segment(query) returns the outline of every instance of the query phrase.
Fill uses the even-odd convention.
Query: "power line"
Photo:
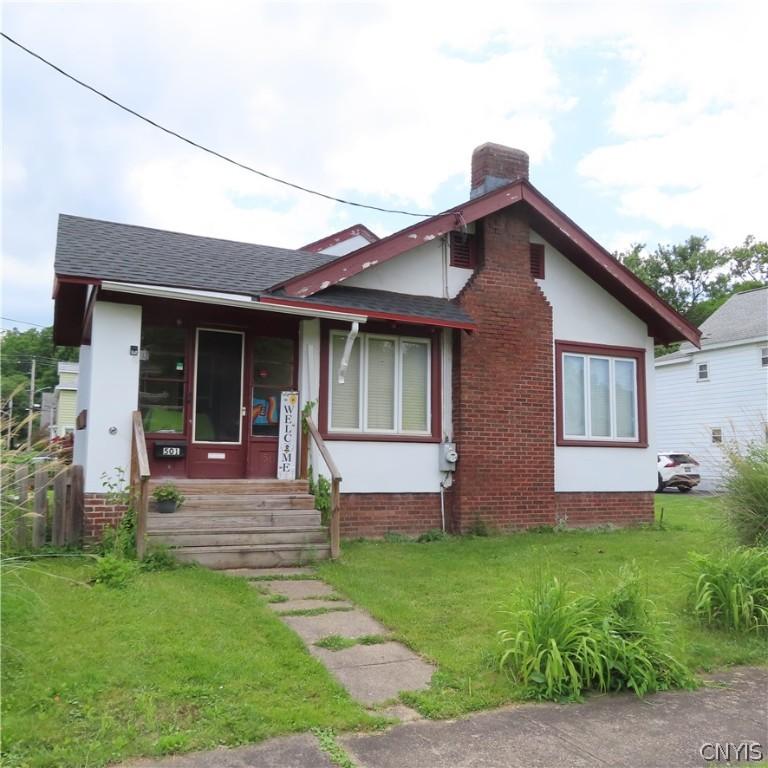
[[[72,81],[126,112],[156,128],[194,147],[240,168],[270,180],[309,194],[346,205],[388,213],[427,218],[437,214],[419,213],[396,209],[391,209],[347,200],[312,189],[263,172],[197,142],[175,131],[160,124],[131,108],[119,102],[93,86],[89,85],[20,43],[5,33],[0,32],[3,38]]]
[[[4,320],[4,321],[20,323],[24,324],[38,327],[43,328],[47,328],[50,326],[47,326],[32,322],[3,316],[0,319]]]

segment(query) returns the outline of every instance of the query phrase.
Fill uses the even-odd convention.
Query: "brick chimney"
[[[529,157],[524,151],[493,143],[486,143],[474,149],[472,156],[471,190],[470,197],[474,198],[521,178],[528,179],[529,171]]]

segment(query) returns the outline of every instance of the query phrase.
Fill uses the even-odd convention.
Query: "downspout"
[[[353,321],[349,332],[346,339],[344,350],[338,373],[338,383],[343,384],[345,380],[345,373],[348,366],[349,360],[354,342],[358,334],[359,328],[359,321]]]

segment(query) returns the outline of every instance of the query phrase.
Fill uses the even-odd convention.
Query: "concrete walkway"
[[[370,616],[336,594],[331,586],[316,578],[314,569],[294,569],[282,574],[276,568],[269,571],[247,570],[230,571],[231,575],[249,579],[251,585],[278,600],[269,604],[285,623],[307,643],[310,653],[318,658],[356,700],[368,707],[380,707],[386,704],[395,704],[400,691],[422,690],[428,687],[435,668],[402,644],[386,640],[389,631]],[[326,649],[315,645],[329,637],[355,641],[365,638],[367,642],[338,650]],[[402,720],[414,719],[417,714],[399,704],[396,710],[382,710]],[[269,580],[266,576],[285,576]]]
[[[557,705],[550,704],[513,706],[452,721],[422,721],[396,726],[383,734],[349,735],[337,739],[357,768],[578,768],[590,766],[610,766],[614,768],[683,768],[726,763],[712,761],[717,743],[730,750],[731,763],[749,765],[768,758],[768,668],[737,668],[713,677],[711,686],[691,692],[668,692],[640,699],[632,695],[596,696],[581,704]],[[256,746],[129,763],[134,768],[332,768],[332,763],[312,735],[305,734],[275,739]],[[741,744],[761,745],[752,747],[752,762],[737,760],[735,750]]]

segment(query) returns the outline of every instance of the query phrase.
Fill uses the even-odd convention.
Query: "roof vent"
[[[472,155],[471,198],[477,197],[521,178],[528,179],[529,171],[529,157],[524,151],[493,143],[485,143],[475,149]]]

